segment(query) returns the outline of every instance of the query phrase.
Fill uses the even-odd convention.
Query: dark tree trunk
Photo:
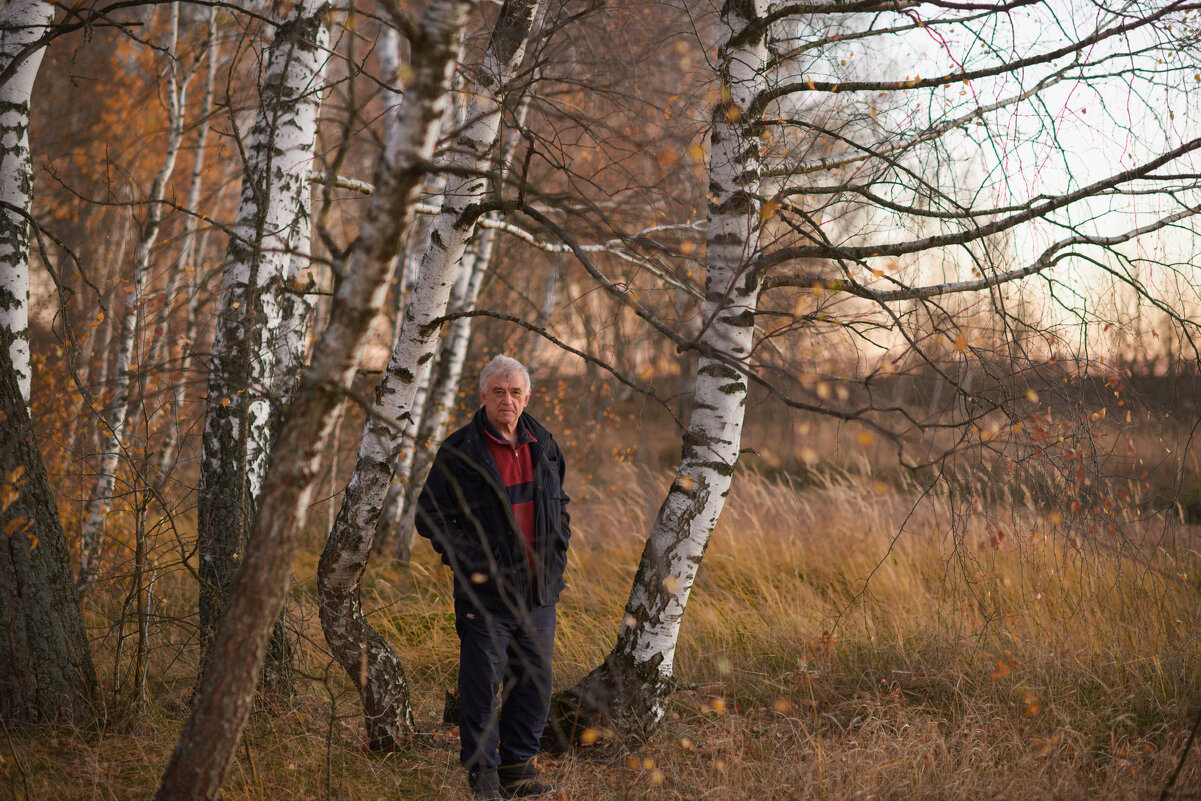
[[[181,733],[156,795],[157,800],[215,799],[249,714],[259,673],[265,661],[270,631],[283,605],[294,555],[313,502],[321,457],[329,441],[336,413],[357,371],[360,355],[371,323],[382,307],[391,263],[401,233],[407,225],[433,149],[470,3],[466,0],[430,0],[414,45],[412,82],[375,171],[375,189],[343,280],[334,298],[329,319],[272,450],[252,537],[204,666],[191,713]]]
[[[10,357],[8,337],[0,338],[0,584],[0,720],[22,722],[60,720],[84,723],[93,718],[96,678],[73,580],[69,553],[45,468],[35,441],[32,424]]]

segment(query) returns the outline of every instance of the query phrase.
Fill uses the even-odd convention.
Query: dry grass
[[[1201,691],[1198,639],[1198,554],[1193,530],[1157,519],[1124,526],[1125,538],[1078,543],[1060,526],[1016,498],[972,512],[943,494],[920,498],[916,487],[883,483],[867,472],[829,477],[802,487],[756,474],[740,475],[694,590],[676,664],[680,685],[662,728],[645,744],[609,745],[545,761],[571,799],[999,798],[1012,799],[1155,798],[1178,762]],[[293,617],[306,638],[300,695],[291,701],[262,700],[226,781],[224,799],[466,798],[454,732],[438,723],[444,691],[453,685],[457,651],[447,577],[423,544],[411,568],[375,567],[364,588],[375,621],[400,651],[411,676],[423,738],[409,752],[382,757],[365,753],[357,702],[345,678],[323,651],[311,600],[319,535],[315,534],[296,565]],[[151,796],[183,719],[195,665],[184,625],[163,623],[155,633],[146,705],[121,676],[112,628],[97,628],[97,656],[107,689],[106,726],[94,731],[36,728],[5,733],[0,768],[8,798],[127,799]],[[577,492],[569,590],[560,607],[556,684],[566,687],[599,661],[610,647],[642,543],[669,477],[651,468],[622,464]],[[1176,786],[1183,796],[1201,792],[1201,756],[1192,757]],[[182,576],[159,590],[185,610],[191,590]],[[114,611],[98,601],[92,611],[98,622]]]

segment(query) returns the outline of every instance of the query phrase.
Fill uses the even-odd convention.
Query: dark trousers
[[[555,605],[538,607],[515,614],[479,611],[467,602],[456,600],[456,629],[460,639],[459,702],[461,761],[471,771],[526,762],[538,753],[549,709],[552,684],[552,660],[556,613]]]

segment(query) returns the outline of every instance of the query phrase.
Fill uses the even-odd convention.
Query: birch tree
[[[405,493],[405,480],[415,453],[413,446],[417,422],[422,415],[431,378],[430,365],[426,364],[418,373],[410,421],[402,435],[402,447],[393,465],[393,476],[379,516],[374,544],[377,550],[394,543],[400,547],[402,533],[397,527],[403,508]],[[402,324],[405,303],[419,273],[423,255],[428,246],[431,226],[430,214],[417,217],[412,230],[406,236],[396,268],[396,326],[393,337],[394,342]],[[466,92],[461,91],[462,75],[458,73],[453,96],[454,102],[443,123],[443,138],[452,141],[462,127]],[[448,176],[444,170],[436,170],[428,177],[424,194],[429,203],[439,205],[446,188]],[[397,71],[390,42],[385,41],[380,53],[385,75]],[[391,99],[385,92],[385,102]],[[439,158],[445,160],[444,152]]]
[[[399,506],[399,523],[395,524],[395,558],[402,563],[410,562],[415,533],[416,500],[431,468],[437,445],[443,438],[460,385],[471,335],[473,317],[465,313],[474,309],[491,258],[496,235],[494,227],[479,230],[464,255],[461,272],[452,293],[451,314],[464,314],[451,322],[430,378],[430,386],[409,450],[412,455],[402,474],[406,479],[392,485],[401,487],[403,502]]]
[[[182,76],[178,55],[180,11],[178,3],[172,3],[166,44],[164,48],[169,130],[163,159],[146,199],[146,217],[142,223],[136,247],[132,278],[124,300],[124,308],[117,345],[115,370],[116,376],[105,418],[104,442],[97,471],[98,476],[86,514],[77,583],[82,592],[86,590],[95,578],[101,553],[106,519],[112,503],[121,452],[125,443],[125,427],[131,408],[134,375],[133,368],[153,253],[163,219],[163,201],[184,136],[188,81]]]
[[[500,217],[497,212],[489,212],[466,246],[448,309],[455,318],[450,324],[426,379],[428,386],[418,397],[410,423],[404,434],[402,449],[376,529],[377,549],[380,541],[395,543],[394,556],[401,564],[410,562],[415,535],[416,499],[431,467],[437,444],[442,439],[460,386],[473,326],[471,311],[475,309],[481,288],[492,261]],[[498,181],[503,181],[509,174],[512,158],[525,125],[532,95],[533,75],[522,91],[510,92],[509,102],[517,94],[511,127],[502,138],[503,144],[495,158]]]
[[[191,263],[202,255],[202,239],[198,234],[200,209],[209,139],[209,125],[201,124],[193,148],[193,163],[185,208],[187,212],[176,261],[164,294],[154,334],[150,362],[157,362],[162,354],[171,352],[172,312],[176,307],[184,288],[188,289],[180,340],[183,344],[178,372],[179,376],[188,376],[194,355],[191,345],[195,338],[197,293],[194,288],[196,271]],[[178,378],[174,383],[174,398],[166,422],[167,429],[157,462],[157,480],[161,483],[168,475],[180,442],[180,419],[186,398],[186,382]],[[205,121],[212,112],[218,65],[221,51],[218,36],[216,9],[210,7],[207,22],[206,72],[199,118]]]
[[[905,7],[736,1],[721,6],[707,172],[709,201],[705,257],[705,298],[697,336],[687,337],[634,297],[638,284],[619,286],[577,252],[594,279],[678,347],[697,353],[697,379],[679,467],[647,540],[612,652],[577,685],[556,696],[554,716],[563,734],[578,741],[583,732],[645,732],[658,724],[672,688],[680,626],[699,567],[736,467],[748,384],[757,384],[786,407],[864,424],[866,435],[888,437],[911,465],[940,455],[915,457],[911,447],[929,421],[981,443],[1001,431],[1021,432],[1030,393],[1021,372],[1065,344],[1052,323],[1040,323],[1037,347],[1008,333],[995,354],[962,308],[984,307],[1008,330],[1039,325],[1008,299],[1008,285],[1037,282],[1061,321],[1096,320],[1092,298],[1079,286],[1100,280],[1130,284],[1148,253],[1172,249],[1171,233],[1196,224],[1200,141],[1188,122],[1198,113],[1188,52],[1197,34],[1195,3],[1176,2],[1084,7],[1068,2],[1025,7],[930,4]],[[924,422],[878,400],[872,381],[896,371],[899,351],[941,376],[958,398],[942,418]],[[972,387],[961,370],[942,371],[934,350],[943,344],[977,364],[1011,364],[1012,375],[990,375],[991,393]],[[936,309],[946,323],[926,341],[913,339],[913,316]],[[1123,143],[1102,159],[1094,148],[1116,136]],[[1158,267],[1183,276],[1185,269],[1161,258]],[[1128,97],[1121,113],[1104,98]],[[1177,324],[1196,327],[1178,310]]]
[[[434,219],[420,271],[392,349],[385,375],[377,388],[372,409],[365,424],[358,459],[318,566],[318,586],[321,623],[332,652],[357,685],[364,707],[369,746],[374,749],[388,749],[407,739],[412,724],[407,682],[395,652],[366,619],[362,608],[359,583],[371,551],[374,533],[392,474],[392,462],[402,446],[400,439],[412,416],[418,376],[435,354],[437,343],[436,320],[445,313],[458,266],[479,214],[470,208],[485,198],[489,185],[487,174],[497,142],[504,93],[522,63],[524,52],[539,14],[539,0],[511,0],[502,6],[465,115],[465,125],[448,160],[449,176],[440,211]]]
[[[376,165],[372,197],[324,329],[274,445],[267,479],[243,565],[205,663],[193,708],[168,765],[156,797],[161,800],[215,799],[250,710],[254,687],[263,663],[271,627],[281,610],[300,531],[305,527],[318,477],[318,470],[337,409],[357,370],[359,355],[371,322],[383,305],[388,279],[400,235],[411,219],[412,209],[432,153],[470,3],[466,0],[432,0],[417,25],[402,17],[395,21],[410,33],[413,74],[399,115],[387,136],[385,148]]]
[[[34,81],[41,63],[54,14],[52,4],[38,0],[10,0],[3,8],[0,32],[0,332],[5,334],[21,394],[29,402],[31,373],[28,322],[29,285],[29,214],[32,201],[33,175],[29,139],[30,104]]]
[[[760,146],[762,129],[752,107],[763,86],[767,28],[761,23],[767,7],[766,0],[726,3],[721,12],[721,33],[715,66],[721,97],[713,107],[709,163],[710,185],[704,311],[693,408],[677,472],[648,537],[615,647],[607,659],[572,690],[556,697],[556,723],[574,723],[598,714],[626,730],[648,730],[662,718],[664,700],[670,689],[677,635],[701,559],[729,491],[739,453],[747,390],[746,367],[751,351],[762,277],[752,267],[760,245]]]
[[[266,54],[260,104],[249,137],[240,203],[227,251],[210,366],[201,461],[198,534],[201,630],[206,638],[211,637],[244,554],[262,488],[268,456],[280,413],[289,400],[289,376],[294,376],[307,334],[309,306],[297,291],[298,275],[308,253],[310,201],[307,178],[313,156],[328,53],[328,2],[307,0],[296,7],[294,16],[279,24]],[[281,628],[274,641],[280,675],[273,668],[271,680],[287,685],[287,649]]]

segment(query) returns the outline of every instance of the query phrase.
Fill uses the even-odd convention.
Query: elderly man
[[[460,639],[459,700],[461,755],[475,798],[488,800],[546,794],[555,789],[539,780],[534,762],[549,709],[556,611],[570,535],[563,455],[548,430],[524,411],[530,398],[530,375],[519,361],[498,355],[483,369],[479,383],[482,405],[469,423],[444,440],[418,502],[417,528],[453,570],[456,628]]]

